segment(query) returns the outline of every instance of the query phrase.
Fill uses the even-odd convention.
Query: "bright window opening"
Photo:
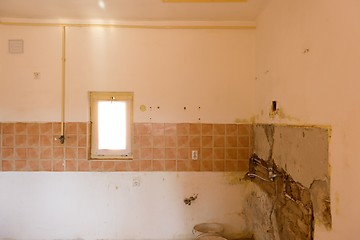
[[[132,158],[132,113],[133,93],[104,93],[92,92],[90,93],[91,109],[91,121],[92,125],[91,144],[91,159],[128,159]]]
[[[126,102],[99,101],[98,104],[98,149],[122,150],[126,149]]]

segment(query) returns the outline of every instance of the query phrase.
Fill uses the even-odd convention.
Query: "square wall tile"
[[[226,124],[226,135],[229,136],[237,136],[238,134],[238,125],[236,124]]]
[[[40,129],[40,134],[43,135],[53,135],[53,127],[52,125],[54,124],[50,123],[40,123],[39,127]]]
[[[226,129],[225,131],[225,127],[226,125],[224,124],[214,124],[213,127],[213,133],[215,136],[218,135],[225,135]]]
[[[52,171],[64,171],[65,169],[65,162],[62,160],[53,160],[52,163]],[[45,162],[48,166],[48,162],[43,161],[44,164]]]
[[[165,147],[177,147],[177,136],[173,135],[171,136],[165,136]]]
[[[252,149],[252,129],[249,124],[176,123],[134,123],[134,137],[133,160],[117,161],[88,161],[90,137],[90,122],[65,122],[65,144],[61,144],[58,139],[61,133],[61,123],[57,122],[39,123],[35,122],[27,123],[17,122],[19,123],[0,123],[0,153],[1,159],[0,170],[5,171],[126,171],[242,171],[248,167],[248,159]],[[191,157],[192,150],[198,150],[198,160],[194,161]]]
[[[78,124],[75,122],[68,122],[66,123],[65,124],[65,135],[71,134],[75,134],[75,136],[78,132]]]
[[[200,135],[201,133],[201,124],[197,124],[193,123],[191,124],[190,125],[190,135]]]
[[[165,124],[163,123],[152,123],[151,135],[154,136],[164,136],[165,132]]]
[[[39,123],[27,123],[26,126],[26,130],[28,135],[39,135],[40,133],[40,128]]]
[[[168,171],[176,171],[177,169],[177,161],[175,160],[165,160],[165,170]]]
[[[239,125],[238,126],[238,135],[249,135],[250,131],[250,125],[248,124],[241,124]]]
[[[39,171],[40,167],[39,161],[37,160],[27,160],[27,167],[28,171]]]
[[[150,135],[142,135],[144,136],[140,136],[140,147],[143,148],[151,148],[153,145],[153,137]]]
[[[165,146],[165,136],[153,136],[153,147],[156,148],[164,148]]]
[[[38,161],[39,165],[39,171],[52,171],[52,160],[40,160]],[[62,165],[62,160],[61,163]],[[34,161],[36,161],[35,159]]]
[[[78,132],[76,133],[81,134],[82,134],[86,135],[88,131],[87,132],[88,126],[89,124],[84,122],[80,122],[79,124],[78,122]]]
[[[66,160],[65,163],[65,171],[77,171],[77,160]]]
[[[153,163],[152,165],[153,161],[151,160],[140,160],[140,171],[153,171]]]
[[[201,139],[201,147],[206,148],[213,147],[213,136],[202,136]]]
[[[204,136],[213,136],[213,124],[201,124],[201,135]]]
[[[2,134],[2,147],[14,147],[15,143],[15,138],[13,134]]]
[[[2,171],[14,171],[14,160],[2,160]]]
[[[201,160],[200,163],[200,171],[213,171],[213,161],[211,160]]]
[[[188,136],[190,132],[190,124],[188,123],[181,123],[177,124],[177,135],[180,136]]]
[[[23,147],[27,146],[27,135],[15,135],[15,146],[18,147]]]
[[[177,132],[177,124],[173,123],[165,123],[164,126],[164,132],[165,136],[176,136]]]
[[[22,123],[18,122],[20,123],[15,123],[15,134],[18,135],[26,135],[27,133],[26,127],[26,123]]]
[[[13,160],[14,158],[14,148],[3,147],[1,151],[2,160]]]
[[[153,160],[153,171],[165,171],[165,160]]]
[[[16,160],[14,161],[15,165],[15,171],[26,171],[27,169],[27,164],[26,160]]]
[[[134,135],[137,136],[151,135],[152,131],[152,124],[150,123],[135,123],[134,126]]]
[[[190,147],[194,148],[195,147],[199,148],[201,145],[201,137],[199,136],[190,136]]]
[[[178,136],[177,139],[177,147],[181,148],[188,147],[189,147],[189,137],[187,136]]]
[[[13,123],[2,123],[1,128],[1,133],[4,134],[14,134],[15,132],[15,124]]]

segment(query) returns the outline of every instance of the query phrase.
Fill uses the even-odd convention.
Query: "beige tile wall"
[[[61,126],[57,121],[50,123],[0,123],[0,154],[1,158],[0,165],[2,171],[246,171],[248,167],[248,159],[252,150],[252,137],[251,124],[219,124],[167,123],[134,123],[134,160],[100,161],[88,161],[89,143],[89,124],[85,122],[70,122],[65,124],[65,144],[60,144],[58,137],[60,136]],[[192,150],[198,150],[199,160],[191,160],[191,154]]]

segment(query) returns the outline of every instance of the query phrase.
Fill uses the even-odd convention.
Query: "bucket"
[[[202,234],[204,235],[200,235],[195,239],[198,240],[227,240],[227,239],[221,236],[216,235],[212,235]]]
[[[222,233],[224,230],[223,225],[222,225],[218,223],[202,223],[194,226],[193,231],[193,233],[196,238],[200,236],[201,235],[206,234],[208,238],[209,237],[220,237]],[[215,239],[216,238],[212,239],[210,240],[215,240]],[[220,240],[221,239],[216,239],[216,240]],[[205,240],[204,238],[203,240]]]

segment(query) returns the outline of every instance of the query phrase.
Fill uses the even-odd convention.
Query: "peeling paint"
[[[251,124],[255,123],[256,117],[258,116],[254,115],[256,116],[253,116],[249,118],[241,119],[242,118],[237,118],[233,121],[236,123],[239,124]]]
[[[287,186],[286,192],[290,192],[288,201],[293,201],[300,206],[303,201],[306,204],[311,203],[311,215],[305,218],[304,222],[295,222],[296,229],[291,229],[292,225],[287,225],[289,232],[282,232],[282,239],[287,239],[300,229],[306,230],[305,223],[310,223],[316,220],[317,224],[324,226],[328,229],[331,229],[330,187],[330,177],[331,167],[329,163],[329,141],[331,137],[331,127],[327,126],[315,126],[280,124],[253,124],[254,142],[254,153],[268,162],[272,162],[279,167],[279,171],[284,171],[283,176],[289,174],[295,179],[291,184]],[[255,182],[266,186],[267,191],[274,192],[274,184],[271,188],[271,182],[268,183],[257,180]],[[288,206],[284,205],[284,209],[279,205],[276,209],[286,214],[294,208],[290,205]],[[300,239],[312,239],[310,234],[304,234],[308,237]],[[284,226],[279,225],[279,229],[281,232]],[[287,200],[280,200],[285,204]],[[270,194],[270,198],[274,196]],[[309,220],[313,217],[313,221]]]
[[[285,119],[290,121],[301,122],[301,119],[297,117],[292,116],[284,113],[286,112],[282,109],[284,108],[279,108],[274,111],[271,107],[269,111],[269,116],[271,119],[275,119],[277,115],[280,120],[284,120]]]
[[[310,189],[311,195],[311,199],[313,203],[315,219],[316,219],[318,223],[326,227],[326,229],[330,230],[332,225],[331,209],[330,192],[329,185],[326,181],[320,180],[314,180],[314,181],[311,185]]]
[[[228,172],[224,174],[224,178],[225,178],[227,183],[230,185],[236,185],[241,183],[242,181],[241,179],[244,177],[243,174],[242,174],[238,172]]]
[[[267,140],[269,144],[269,152],[267,160],[270,161],[272,158],[273,154],[274,138],[274,125],[263,125],[264,130]]]
[[[284,110],[281,107],[279,110],[279,118],[281,119],[285,119],[290,121],[301,122],[301,119],[300,118],[285,114]]]
[[[335,213],[338,215],[340,215],[340,195],[337,191],[335,194]]]

